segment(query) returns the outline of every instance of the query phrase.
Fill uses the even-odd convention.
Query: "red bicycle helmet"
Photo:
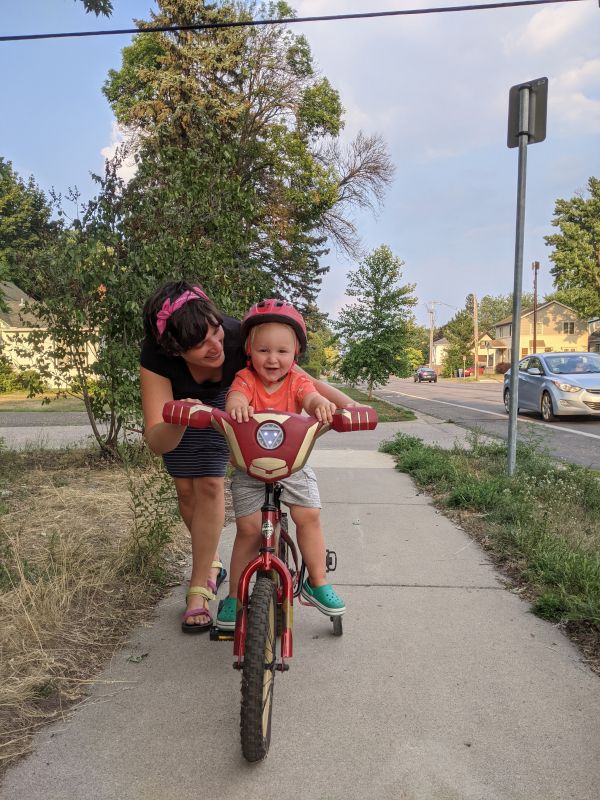
[[[274,299],[265,299],[252,306],[243,319],[241,325],[241,332],[242,340],[245,344],[245,352],[249,355],[248,337],[251,329],[255,326],[265,323],[274,322],[290,325],[296,334],[299,344],[299,348],[296,355],[300,355],[305,352],[307,345],[307,335],[305,323],[301,314],[290,304],[285,301]]]

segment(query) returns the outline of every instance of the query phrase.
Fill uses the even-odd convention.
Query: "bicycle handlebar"
[[[333,415],[332,423],[323,423],[313,417],[283,411],[271,410],[256,413],[246,422],[237,422],[225,412],[198,402],[179,400],[166,403],[163,409],[164,422],[200,429],[212,426],[227,438],[234,466],[267,483],[271,483],[286,477],[302,468],[306,462],[317,438],[331,428],[339,433],[374,429],[377,424],[377,412],[367,405],[337,410]]]

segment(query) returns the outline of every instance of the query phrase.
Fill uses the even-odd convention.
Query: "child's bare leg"
[[[258,555],[261,538],[261,512],[259,511],[236,519],[236,535],[232,551],[229,578],[229,597],[237,596],[238,583],[243,570],[250,561]]]
[[[325,561],[326,555],[325,543],[320,520],[320,510],[316,508],[309,508],[295,505],[290,507],[290,513],[296,525],[297,541],[309,574],[308,580],[304,582],[301,592],[302,596],[318,608],[321,612],[331,616],[338,616],[344,613],[346,609],[344,602],[337,594],[333,587],[327,582]]]
[[[236,522],[236,535],[232,551],[229,576],[229,594],[219,605],[219,609],[216,621],[217,627],[226,631],[231,631],[235,629],[237,606],[236,600],[239,580],[246,565],[258,555],[261,539],[261,512],[259,511],[243,517],[237,517]]]
[[[320,509],[305,507],[293,504],[290,508],[290,513],[296,527],[296,536],[299,548],[308,571],[310,583],[315,588],[327,584],[326,573],[326,550],[324,536],[320,519]]]

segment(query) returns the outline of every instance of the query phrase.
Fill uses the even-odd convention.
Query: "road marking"
[[[502,413],[490,411],[461,404],[438,400],[430,397],[414,395],[393,390],[386,390],[388,393],[395,394],[409,398],[422,399],[427,401],[465,409],[498,417],[507,419],[507,415]],[[549,430],[563,431],[569,433],[589,438],[600,440],[600,435],[568,428],[552,423],[550,424],[519,416],[518,419],[529,424],[540,425]]]

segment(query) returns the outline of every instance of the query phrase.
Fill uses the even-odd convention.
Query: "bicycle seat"
[[[377,424],[377,413],[371,407],[355,407],[335,411],[332,424],[319,422],[316,418],[282,411],[270,410],[255,413],[247,422],[237,422],[220,409],[189,401],[170,401],[164,405],[163,418],[166,422],[200,428],[211,426],[224,435],[229,445],[232,460],[235,466],[266,483],[273,483],[284,478],[301,469],[305,464],[318,437],[331,428],[339,432],[374,429]]]

